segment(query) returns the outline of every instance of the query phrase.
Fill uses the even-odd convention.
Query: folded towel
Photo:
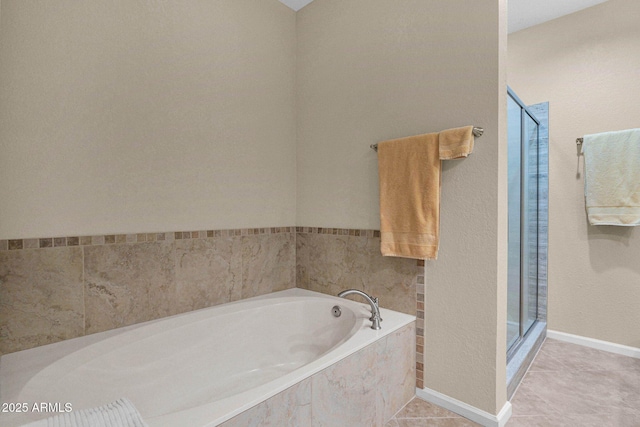
[[[455,159],[467,156],[472,153],[474,146],[473,126],[465,126],[467,127],[454,128],[440,132],[439,137],[439,154],[441,160]]]
[[[379,179],[380,185],[381,245],[382,256],[393,256],[420,259],[437,259],[439,243],[439,220],[441,159],[450,159],[468,156],[472,152],[473,142],[472,125],[468,127],[386,141],[378,144]]]
[[[591,225],[640,226],[640,129],[629,130],[601,133],[584,136],[582,147],[585,161],[585,199],[588,218]]]
[[[100,407],[87,409],[60,414],[52,417],[27,424],[22,427],[148,427],[137,410],[129,400],[124,397],[113,402]]]

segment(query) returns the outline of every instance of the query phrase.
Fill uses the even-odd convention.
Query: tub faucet
[[[369,319],[373,322],[371,328],[375,330],[381,329],[380,323],[382,320],[380,314],[378,303],[378,298],[370,296],[362,291],[355,289],[351,289],[340,292],[337,297],[345,297],[349,295],[354,294],[359,295],[366,299],[370,305],[372,314]]]

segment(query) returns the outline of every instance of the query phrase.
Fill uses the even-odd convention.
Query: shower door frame
[[[539,261],[535,263],[536,275],[536,290],[535,294],[536,302],[536,314],[533,323],[525,330],[526,317],[525,312],[525,295],[527,280],[524,276],[525,269],[522,267],[525,260],[524,236],[526,232],[527,224],[523,221],[523,217],[527,204],[525,192],[525,181],[524,176],[526,156],[525,151],[527,142],[525,132],[526,129],[525,122],[526,115],[536,123],[536,136],[537,142],[536,154],[537,158],[535,175],[537,180],[536,185],[536,233],[535,237],[536,257],[538,261],[539,255],[539,251],[540,219],[539,215],[540,197],[540,166],[539,162],[540,138],[540,130],[541,122],[535,115],[514,92],[509,86],[507,89],[508,96],[516,102],[520,108],[520,229],[520,276],[519,320],[518,325],[519,329],[518,337],[507,349],[507,362],[509,362],[516,354],[529,335],[535,330],[539,320],[540,307],[539,286]]]

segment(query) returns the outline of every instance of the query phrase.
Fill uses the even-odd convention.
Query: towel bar
[[[484,131],[485,130],[481,127],[476,127],[474,126],[472,131],[475,137],[479,137],[483,135]],[[377,142],[376,144],[372,144],[371,143],[370,148],[377,152],[378,146]]]
[[[576,144],[579,145],[583,144],[584,139],[582,138],[577,138],[576,140]]]

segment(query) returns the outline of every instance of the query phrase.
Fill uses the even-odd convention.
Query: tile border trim
[[[363,237],[380,237],[380,230],[354,229],[335,228],[325,227],[295,227],[295,231],[298,233],[316,234],[337,235],[341,235]]]
[[[425,276],[424,272],[425,264],[425,260],[417,260],[417,267],[422,268],[419,272],[416,278],[416,360],[416,387],[420,389],[424,388],[424,334],[425,312]]]
[[[112,234],[79,236],[33,238],[17,239],[0,239],[0,251],[11,251],[29,249],[84,246],[92,246],[116,244],[137,243],[194,239],[257,235],[264,235],[296,232],[296,227],[289,226],[285,227],[270,227],[189,231],[180,231],[149,233]]]
[[[0,251],[62,247],[71,246],[92,246],[129,243],[137,243],[191,239],[196,239],[253,235],[263,235],[294,232],[301,233],[380,238],[380,231],[371,229],[355,229],[320,227],[309,227],[287,226],[285,227],[267,227],[232,229],[221,229],[205,230],[118,234],[80,235],[61,237],[49,237],[14,239],[0,239]]]

